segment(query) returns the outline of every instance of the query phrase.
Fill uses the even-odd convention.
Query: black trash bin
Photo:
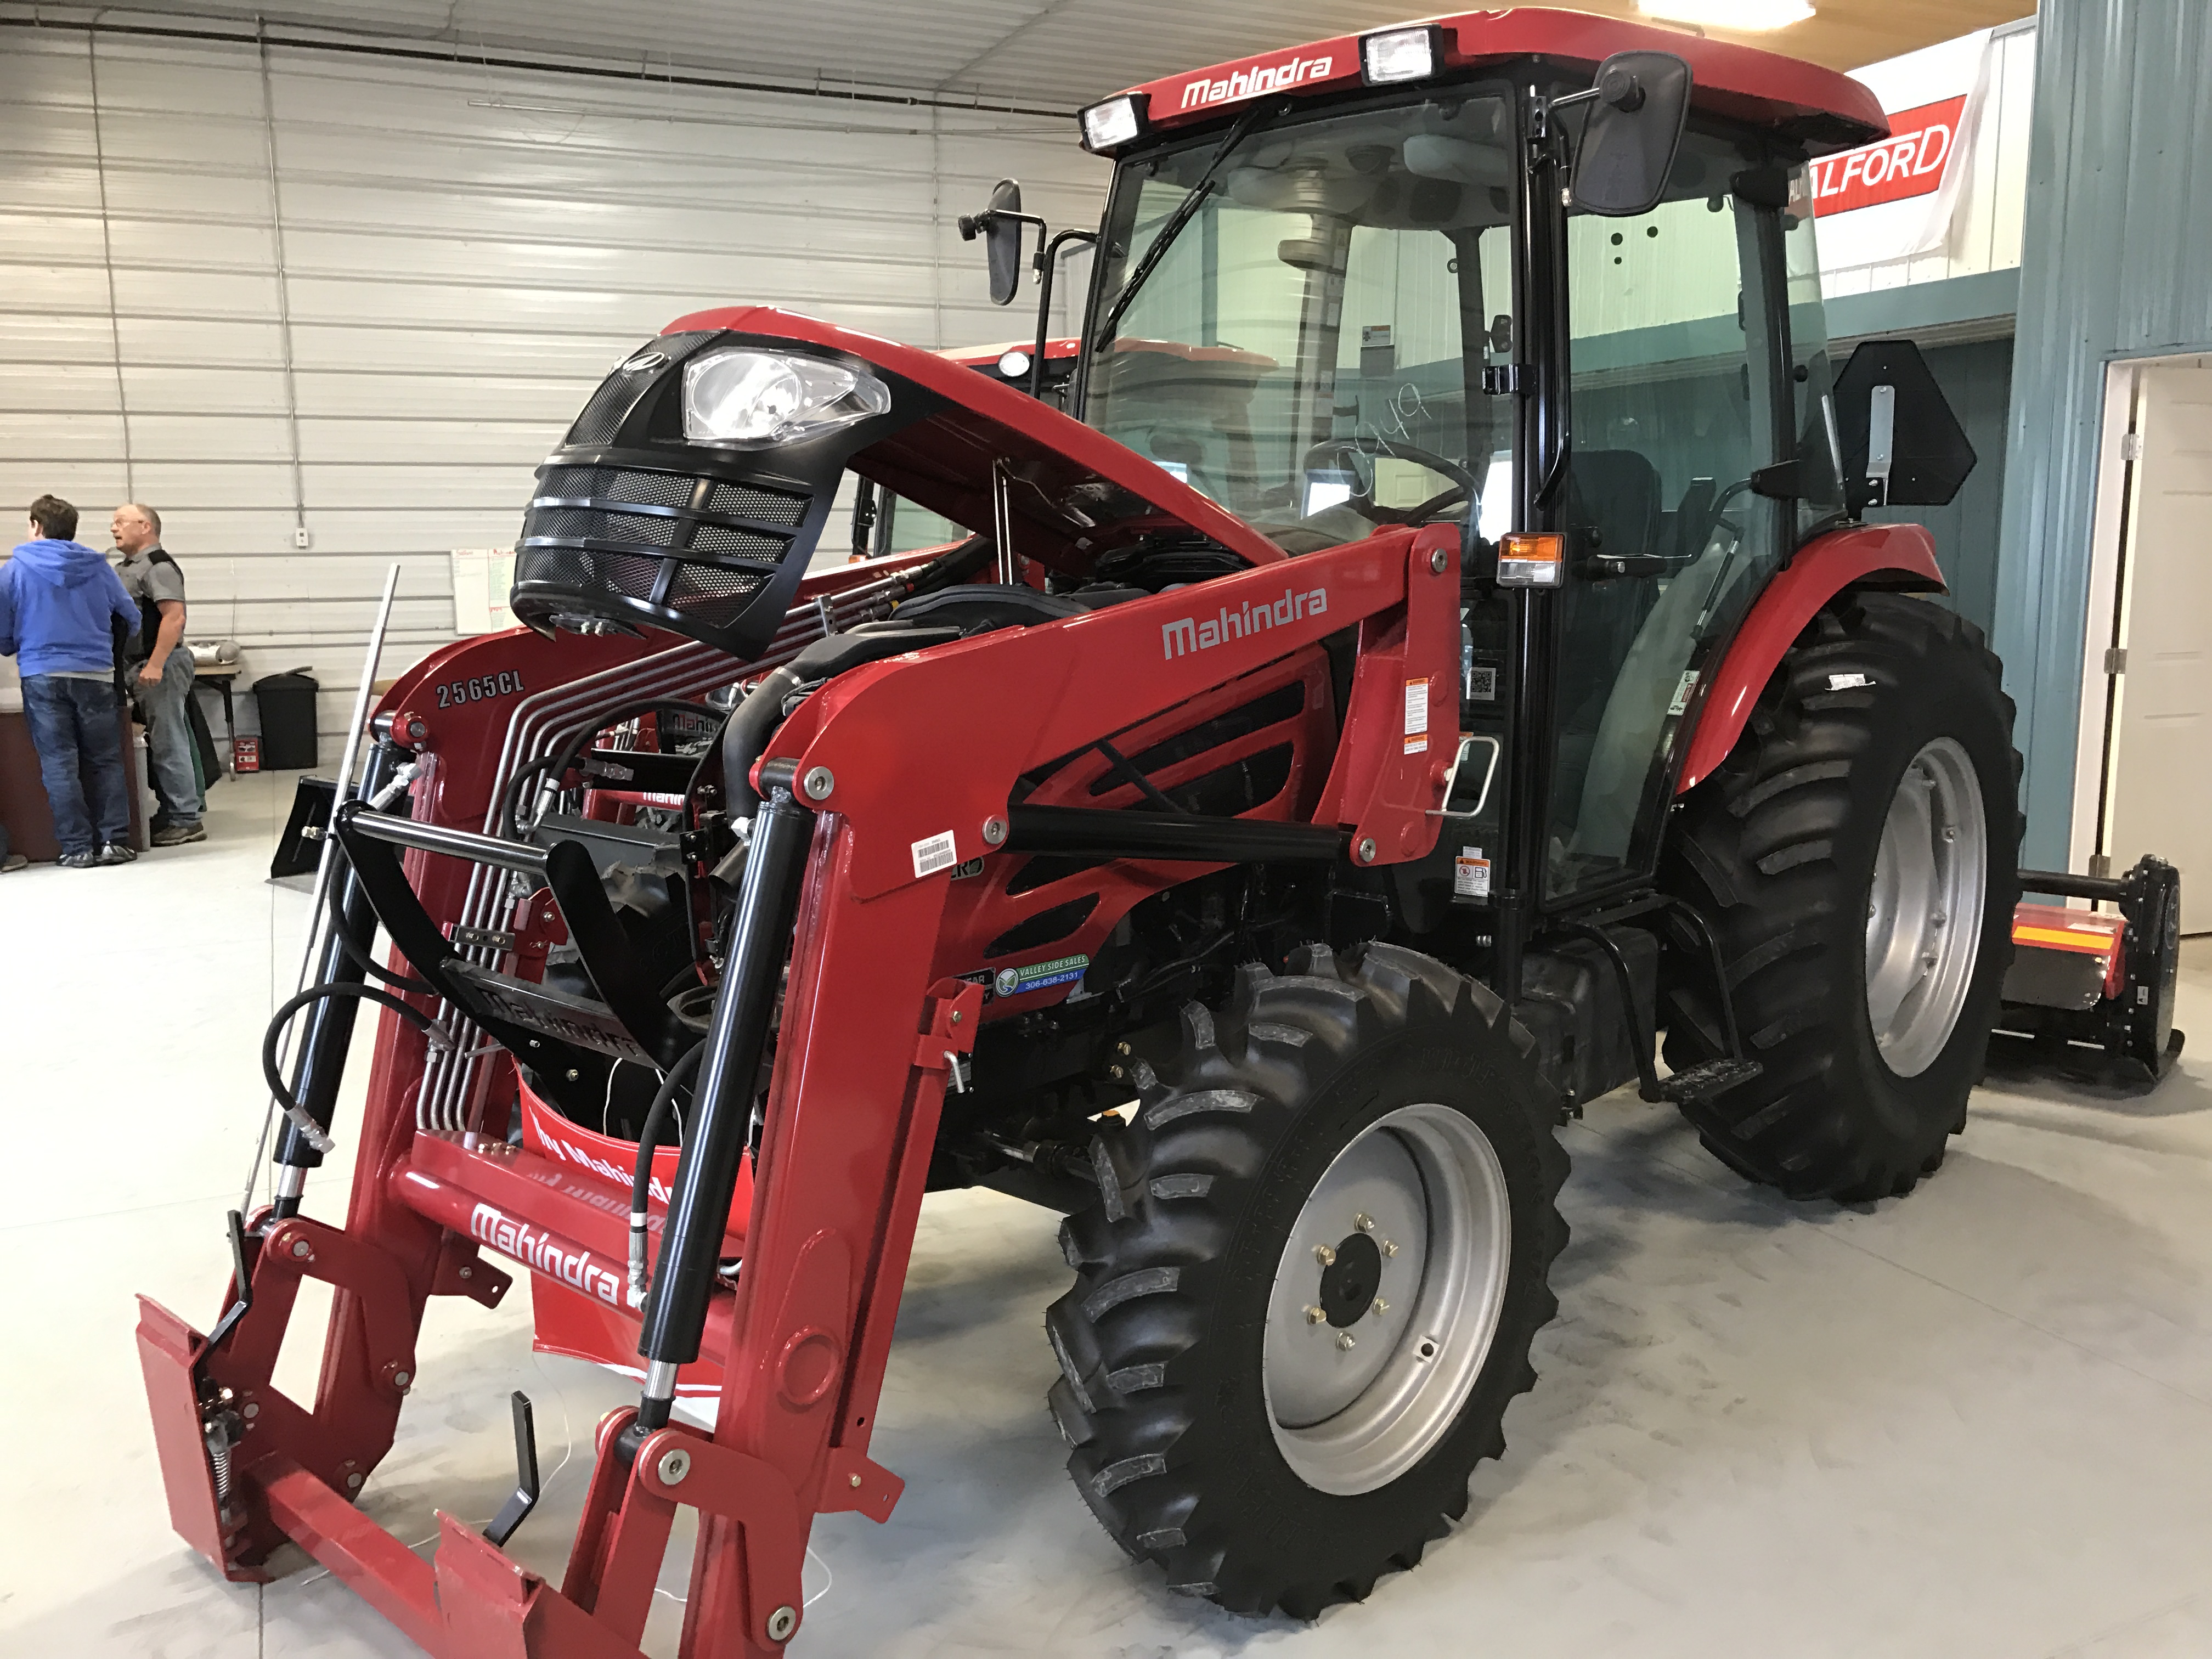
[[[319,684],[304,668],[259,678],[252,687],[258,705],[261,732],[261,765],[264,770],[306,770],[319,764],[316,702]]]

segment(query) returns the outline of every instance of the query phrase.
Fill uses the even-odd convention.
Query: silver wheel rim
[[[1273,1441],[1291,1468],[1312,1488],[1350,1496],[1381,1488],[1420,1461],[1448,1434],[1472,1390],[1492,1343],[1504,1302],[1510,1256],[1510,1206],[1503,1168],[1486,1135],[1462,1113],[1437,1103],[1400,1107],[1372,1124],[1336,1156],[1301,1210],[1275,1273],[1263,1345],[1262,1381]],[[1345,1287],[1364,1280],[1321,1260],[1317,1249],[1362,1269],[1368,1261],[1361,1239],[1378,1254],[1376,1297],[1346,1323],[1311,1316],[1329,1298],[1346,1318]]]
[[[1977,770],[1962,745],[1948,736],[1928,742],[1905,768],[1884,822],[1869,890],[1866,937],[1866,1000],[1875,1045],[1888,1069],[1900,1077],[1917,1076],[1936,1060],[1954,1030],[1973,975],[1989,868],[1987,833]]]

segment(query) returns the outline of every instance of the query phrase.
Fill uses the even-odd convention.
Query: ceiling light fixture
[[[1761,32],[1778,29],[1814,17],[1815,8],[1806,0],[1639,0],[1639,9],[1644,15],[1676,21],[1743,32]]]

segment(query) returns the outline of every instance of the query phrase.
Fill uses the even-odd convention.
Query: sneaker
[[[0,860],[0,873],[10,873],[25,868],[30,861],[26,855],[11,852],[3,860]]]
[[[189,824],[168,823],[155,829],[150,837],[151,846],[163,848],[204,841],[207,837],[205,829],[201,823],[196,821]]]
[[[56,862],[60,868],[82,869],[93,867],[100,862],[100,855],[96,850],[60,854]]]
[[[96,862],[102,866],[118,866],[134,861],[137,854],[134,849],[125,844],[110,842],[105,845],[96,855]]]

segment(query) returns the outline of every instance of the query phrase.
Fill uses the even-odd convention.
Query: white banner
[[[1859,70],[1853,76],[1873,90],[1893,121],[1891,139],[1817,161],[1811,167],[1822,267],[1827,273],[1905,260],[1946,248],[1971,179],[1982,120],[1991,97],[1991,32],[1986,29]]]

